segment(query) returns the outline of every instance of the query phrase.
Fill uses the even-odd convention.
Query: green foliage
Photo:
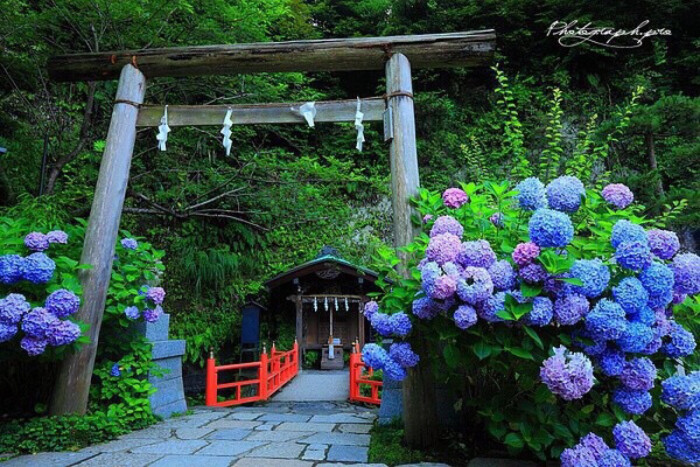
[[[400,422],[397,421],[390,424],[380,425],[376,425],[372,428],[368,456],[369,463],[382,463],[391,466],[424,462],[429,462],[434,459],[427,454],[417,450],[410,449],[403,445],[403,441],[404,431]]]
[[[319,351],[315,350],[307,350],[304,356],[303,363],[304,368],[310,369],[312,368],[316,368],[320,360],[321,355]]]

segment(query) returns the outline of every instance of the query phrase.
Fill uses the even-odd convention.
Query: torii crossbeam
[[[493,30],[438,34],[183,47],[67,55],[54,57],[48,61],[49,75],[56,81],[90,81],[120,79],[89,219],[81,262],[92,265],[93,269],[81,270],[83,304],[76,317],[90,325],[90,343],[64,359],[52,403],[52,413],[85,413],[118,230],[127,186],[137,126],[157,126],[163,107],[143,106],[147,78],[268,72],[385,70],[387,88],[384,96],[363,100],[367,120],[385,120],[385,140],[390,142],[394,244],[398,247],[408,244],[414,236],[409,199],[418,193],[419,181],[417,160],[411,68],[475,67],[489,64],[494,53],[496,36]],[[291,123],[304,121],[292,108],[293,103],[234,106],[169,106],[170,125],[219,125],[227,109],[232,108],[234,123]],[[355,100],[319,103],[317,121],[353,121]],[[410,397],[418,406],[430,398],[411,376],[404,384],[404,398]],[[426,418],[420,411],[405,411],[405,417]],[[424,423],[421,429],[427,436],[436,428]],[[425,365],[412,372],[431,371]],[[409,425],[417,426],[406,418],[407,434]],[[423,407],[424,412],[431,412],[431,407]]]

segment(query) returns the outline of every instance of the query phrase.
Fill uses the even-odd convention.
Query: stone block
[[[137,453],[166,454],[191,454],[207,445],[207,442],[202,440],[183,440],[173,439],[135,448],[130,451]]]
[[[285,459],[276,459],[254,458],[244,458],[237,461],[233,466],[236,467],[313,467],[313,462],[299,460]]]
[[[214,440],[209,443],[209,445],[198,452],[197,454],[219,456],[238,456],[253,449],[266,444],[262,442],[244,441]]]
[[[152,356],[153,360],[158,360],[170,357],[179,357],[185,354],[185,349],[186,341],[182,340],[166,340],[162,341],[157,341],[153,342]]]
[[[277,422],[307,422],[311,417],[310,415],[306,415],[287,413],[272,413],[270,414],[266,414],[257,419],[262,421]]]
[[[172,430],[169,428],[154,427],[150,427],[145,429],[131,432],[120,437],[120,439],[166,439],[172,437]]]
[[[161,359],[154,362],[158,367],[158,371],[162,373],[161,377],[153,374],[149,374],[149,382],[153,383],[162,380],[168,380],[182,377],[182,364],[181,357],[170,357]]]
[[[346,433],[368,434],[372,428],[372,424],[358,424],[352,423],[354,424],[339,424],[339,431]]]
[[[402,383],[385,377],[384,382],[381,402],[378,414],[378,421],[379,425],[390,424],[393,420],[402,418],[403,406]]]
[[[331,445],[327,457],[327,461],[356,462],[367,462],[368,458],[368,447],[351,446],[343,445]]]
[[[295,440],[313,434],[312,432],[279,431],[255,431],[253,434],[246,438],[248,440],[276,442],[285,442]]]
[[[209,456],[196,454],[194,455],[169,455],[165,456],[156,462],[148,466],[150,467],[228,467],[237,457],[217,456]]]
[[[175,430],[175,436],[180,439],[186,440],[193,439],[198,439],[202,438],[213,431],[212,429],[194,428],[180,428]]]
[[[50,453],[40,453],[32,455],[25,455],[14,458],[2,463],[3,467],[33,467],[37,466],[56,467],[62,467],[67,465],[71,465],[85,459],[95,456],[95,453],[75,452],[52,452]]]
[[[369,446],[370,435],[332,432],[334,433],[316,433],[306,438],[299,440],[300,443],[315,444],[345,445],[364,446]]]
[[[305,445],[299,444],[292,442],[279,442],[277,443],[273,443],[256,449],[250,453],[250,457],[286,459],[297,459],[305,448]]]
[[[306,423],[290,422],[286,422],[279,425],[275,430],[288,431],[302,431],[325,432],[331,432],[334,428],[336,424],[326,423]]]
[[[164,313],[156,322],[152,323],[144,321],[140,321],[134,324],[135,329],[140,333],[146,337],[146,339],[152,342],[159,341],[167,341],[169,333],[169,326],[170,314]]]
[[[318,461],[326,459],[326,451],[328,447],[327,445],[317,444],[307,445],[307,448],[302,456],[302,459],[307,460],[314,460]]]
[[[263,415],[263,412],[240,412],[236,410],[236,411],[228,415],[226,418],[230,419],[239,420],[254,420]]]
[[[230,440],[241,440],[245,438],[253,432],[249,429],[234,428],[229,429],[222,429],[216,430],[207,436],[207,439]]]
[[[102,453],[77,465],[81,467],[122,467],[126,466],[133,467],[139,467],[149,465],[163,456],[159,454],[137,454],[126,452],[115,452],[113,453]],[[45,464],[36,464],[40,466]]]
[[[119,440],[111,441],[106,443],[90,446],[83,449],[79,452],[89,452],[93,453],[126,451],[132,449],[155,443],[161,441],[156,439],[121,439]]]
[[[339,423],[366,423],[366,420],[353,414],[347,413],[335,413],[337,414],[320,415],[316,415],[311,418],[310,423],[332,423],[334,424]]]
[[[154,409],[177,401],[184,398],[184,394],[182,386],[182,378],[175,378],[177,379],[165,380],[160,380],[153,383],[157,391],[148,398],[151,404],[151,408]]]
[[[221,429],[235,428],[252,429],[262,424],[262,422],[256,421],[247,421],[224,419],[216,420],[209,423],[205,426],[206,428]]]

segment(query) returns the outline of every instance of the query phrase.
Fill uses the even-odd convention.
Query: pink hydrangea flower
[[[443,192],[442,198],[445,206],[455,209],[470,201],[468,195],[462,190],[458,188],[449,188]]]

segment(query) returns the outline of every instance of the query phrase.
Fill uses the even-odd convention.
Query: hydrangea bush
[[[384,269],[378,301],[368,303],[364,313],[381,336],[395,338],[389,350],[368,343],[363,350],[363,361],[400,381],[414,365],[429,364],[438,378],[462,398],[458,403],[466,424],[482,426],[492,438],[505,445],[515,454],[526,448],[541,459],[560,458],[563,466],[625,466],[649,456],[654,439],[673,458],[687,462],[700,462],[699,381],[695,372],[683,377],[684,371],[696,368],[694,335],[685,326],[696,323],[700,288],[700,257],[681,251],[677,236],[664,227],[669,218],[645,219],[630,190],[620,183],[587,191],[576,177],[562,176],[546,184],[535,178],[527,178],[511,189],[507,183],[466,184],[441,194],[422,190],[415,202],[424,231],[404,250],[410,267],[406,278],[392,268],[400,261],[390,249],[380,253],[379,269]],[[418,356],[411,348],[411,337],[414,329],[429,337],[429,352]],[[665,394],[659,399],[659,385]]]

